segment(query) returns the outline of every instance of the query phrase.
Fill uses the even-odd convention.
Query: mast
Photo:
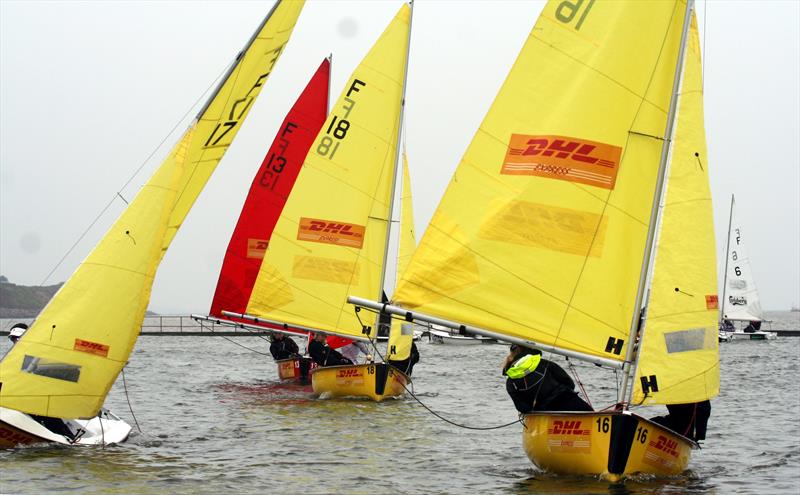
[[[732,224],[732,216],[734,205],[734,196],[732,193],[731,198],[731,203],[729,215],[729,221],[726,241],[725,260],[725,266],[723,278],[723,295],[721,303],[722,304],[720,313],[723,320],[725,316],[724,312],[727,284],[728,264],[730,256],[729,249],[730,251],[730,236]]]
[[[331,52],[327,58],[329,62],[329,72],[326,105],[325,113],[326,117],[330,114],[330,103],[331,99],[330,99],[332,72],[332,54]]]
[[[202,107],[195,118],[195,122],[200,120],[200,119],[206,111],[211,103],[227,81],[229,77],[238,65],[238,63],[256,39],[258,35],[269,20],[277,8],[280,4],[282,0],[277,0],[265,17],[253,33],[248,41],[236,56],[234,60],[230,65],[224,75]]]
[[[631,375],[635,370],[635,363],[638,359],[638,350],[641,346],[635,345],[637,334],[640,329],[640,314],[645,302],[648,277],[652,267],[653,251],[660,215],[660,206],[666,180],[667,165],[672,141],[674,122],[677,111],[678,98],[682,77],[684,59],[694,0],[687,0],[680,45],[675,71],[671,96],[655,191],[651,212],[650,221],[633,314],[631,324],[623,370],[622,382],[618,394],[618,403],[622,403],[627,397],[629,401],[632,391],[628,389]],[[644,335],[643,327],[640,337]]]
[[[401,102],[396,141],[395,145],[396,149],[392,174],[392,181],[387,222],[386,237],[385,239],[383,261],[381,267],[380,283],[379,292],[377,296],[377,301],[383,301],[383,295],[385,291],[385,280],[387,268],[392,220],[396,192],[398,165],[400,157],[400,142],[402,134],[408,73],[408,67],[410,59],[410,48],[414,1],[409,2],[410,10],[406,60],[403,79],[403,86],[401,96]],[[376,320],[376,332],[379,327],[380,313]]]

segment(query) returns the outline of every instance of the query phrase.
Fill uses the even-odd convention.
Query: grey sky
[[[31,2],[0,0],[0,272],[17,284],[38,285],[89,224],[177,123],[181,133],[189,121],[179,122],[239,50],[273,2]],[[800,300],[800,1],[698,1],[697,9],[704,46],[706,124],[719,256],[723,255],[730,193],[736,193],[737,208],[764,308],[787,309]],[[333,51],[332,98],[336,98],[346,79],[401,5],[400,1],[353,2],[309,0],[283,56],[238,137],[191,212],[160,267],[150,308],[161,313],[203,312],[209,306],[222,257],[250,181],[285,114],[324,56]],[[426,226],[452,174],[544,4],[537,1],[467,1],[417,0],[415,4],[405,126],[419,237]],[[125,205],[117,199],[47,283],[64,281],[99,239]],[[173,133],[121,195],[131,199],[178,136]]]

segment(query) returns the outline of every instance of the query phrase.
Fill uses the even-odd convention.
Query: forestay
[[[311,149],[274,231],[247,308],[247,313],[270,320],[361,338],[370,337],[374,331],[365,336],[352,308],[345,303],[348,294],[376,297],[382,289],[381,272],[383,268],[399,127],[409,39],[410,7],[404,5],[349,79]]]
[[[669,404],[699,402],[717,395],[719,391],[719,366],[717,322],[718,308],[716,262],[712,204],[708,177],[709,173],[704,126],[701,57],[696,19],[693,15],[687,47],[676,125],[661,214],[659,235],[655,250],[655,259],[633,397],[634,404],[647,403]]]
[[[682,2],[583,2],[551,1],[546,5],[488,113],[467,150],[407,270],[403,274],[394,300],[399,306],[520,339],[621,362],[626,354],[650,219],[652,203],[679,48],[684,8]]]
[[[31,414],[65,418],[91,417],[97,414],[109,390],[126,362],[140,330],[158,264],[193,203],[241,126],[288,40],[303,6],[303,1],[282,1],[274,9],[236,60],[227,77],[169,155],[102,239],[45,308],[25,336],[5,357],[0,365],[0,405]]]

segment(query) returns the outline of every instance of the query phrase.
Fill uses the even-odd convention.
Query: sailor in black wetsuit
[[[309,344],[308,352],[312,359],[320,366],[350,365],[354,364],[350,360],[344,357],[337,351],[329,347],[326,343],[326,335],[322,333],[315,333],[313,338]]]
[[[506,383],[506,389],[513,401],[515,406],[520,413],[529,413],[535,411],[593,411],[591,407],[577,395],[574,389],[574,382],[560,366],[553,362],[542,358],[539,350],[513,345],[503,368],[503,374],[508,377]]]
[[[283,334],[278,332],[274,332],[271,337],[270,352],[275,360],[287,359],[299,356],[299,349],[297,345],[292,339],[287,337]]]

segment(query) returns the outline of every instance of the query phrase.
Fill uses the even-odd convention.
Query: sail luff
[[[658,225],[660,210],[659,206],[662,199],[666,177],[668,160],[673,136],[675,116],[677,111],[678,101],[685,54],[694,0],[687,0],[678,55],[676,64],[664,138],[652,206],[649,226],[638,286],[636,300],[632,317],[628,342],[635,342],[637,334],[640,330],[641,310],[645,302],[648,276],[652,269],[653,252]],[[618,402],[623,402],[627,396],[628,401],[634,392],[629,385],[630,378],[635,371],[635,353],[638,353],[638,347],[629,344],[626,351],[625,361],[626,365],[623,369],[622,383],[619,389]]]
[[[734,196],[732,193],[729,214],[729,221],[726,239],[725,260],[725,266],[723,274],[723,285],[722,304],[724,309],[726,298],[727,288],[728,266],[730,255],[730,237],[732,224],[734,204],[735,202]],[[724,312],[721,312],[719,317],[724,318]]]
[[[287,0],[277,0],[241,50],[236,55],[217,85],[208,98],[196,116],[194,122],[199,121],[208,109],[213,101],[222,89],[230,76],[236,68],[243,55],[244,55],[256,39],[258,35],[282,2]]]
[[[388,261],[391,231],[391,227],[397,184],[398,166],[401,154],[401,150],[400,143],[402,134],[404,113],[405,109],[408,74],[408,68],[410,60],[410,52],[414,2],[412,0],[408,3],[410,7],[405,65],[403,73],[403,77],[400,108],[399,115],[399,123],[395,140],[395,152],[394,165],[392,173],[391,190],[388,207],[386,235],[385,237],[383,261],[379,281],[380,288],[377,297],[380,300],[386,292],[386,283],[385,279],[389,260]]]

